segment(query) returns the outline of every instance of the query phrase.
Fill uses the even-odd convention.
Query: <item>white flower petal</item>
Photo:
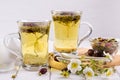
[[[79,59],[71,59],[71,60],[67,67],[69,71],[70,70],[72,73],[76,73],[76,71],[79,71],[83,68],[80,66],[81,62]]]
[[[71,69],[71,73],[75,74],[77,70],[78,69]]]
[[[77,70],[80,71],[82,70],[82,67],[80,65]]]
[[[67,66],[67,69],[70,70],[71,70],[71,64],[70,62]]]
[[[74,62],[79,64],[80,66],[81,62],[79,59],[72,59],[69,61],[73,63]]]
[[[93,68],[87,67],[83,70],[83,74],[84,73],[86,77],[93,77],[94,75],[94,71],[91,69]]]

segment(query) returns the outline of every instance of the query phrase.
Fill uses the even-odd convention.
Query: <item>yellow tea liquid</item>
[[[20,27],[20,33],[22,45],[22,51],[23,59],[23,63],[29,65],[34,65],[36,66],[47,63],[48,53],[48,40],[49,30],[49,26],[41,26],[33,25],[33,23],[31,27],[28,23],[28,25],[24,25]]]
[[[57,15],[53,15],[54,29],[55,34],[54,43],[55,50],[59,52],[64,52],[68,53],[73,52],[77,50],[78,38],[78,36],[79,32],[78,34],[80,22],[80,15],[74,14],[59,14]]]

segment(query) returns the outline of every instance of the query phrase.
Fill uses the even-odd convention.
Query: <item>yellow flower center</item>
[[[106,76],[110,76],[112,73],[112,72],[108,70],[106,74]]]
[[[89,70],[86,74],[87,76],[92,77],[92,74]]]
[[[78,66],[78,64],[76,63],[72,63],[71,67],[72,65],[72,68],[77,68]]]
[[[68,71],[64,71],[60,74],[63,75],[65,77],[69,77],[69,72]]]

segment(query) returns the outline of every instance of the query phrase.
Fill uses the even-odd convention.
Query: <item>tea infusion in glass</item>
[[[42,65],[47,63],[48,57],[48,42],[49,34],[50,22],[45,22],[47,23],[41,22],[21,22],[19,28],[20,26],[20,32],[19,30],[20,34],[21,40],[22,53],[24,66],[37,66]]]
[[[76,51],[78,46],[78,39],[80,20],[81,17],[80,12],[71,12],[67,11],[69,12],[64,11],[66,12],[56,11],[58,12],[53,11],[52,14],[53,21],[54,25],[54,30],[55,34],[54,41],[54,45],[55,51],[60,52],[64,52],[68,53]]]

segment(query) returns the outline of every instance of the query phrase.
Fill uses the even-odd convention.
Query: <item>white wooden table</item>
[[[70,77],[68,78],[64,78],[60,75],[60,71],[56,70],[53,70],[52,68],[51,73],[51,79],[50,76],[50,72],[47,72],[47,74],[40,76],[38,75],[38,71],[31,71],[33,72],[27,71],[21,68],[15,80],[86,80],[84,79],[80,76],[74,75],[70,75]],[[120,80],[120,66],[117,66],[115,67],[117,72],[115,73],[111,76],[106,78],[107,77],[100,77],[102,76],[95,77],[91,80]],[[16,70],[11,70],[13,71],[5,72],[0,72],[0,80],[13,80],[11,77],[13,73],[14,75],[15,71]],[[89,47],[88,44],[89,46],[88,42],[85,42],[81,44],[81,47]],[[53,50],[53,46],[51,42],[50,44],[49,51],[51,52]]]

